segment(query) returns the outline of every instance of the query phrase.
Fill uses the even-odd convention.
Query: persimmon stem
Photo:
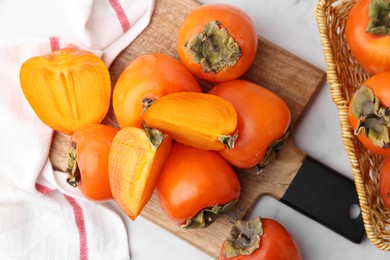
[[[236,140],[238,137],[238,130],[232,135],[222,135],[218,137],[219,141],[223,143],[228,149],[230,149],[234,148]]]
[[[260,217],[258,217],[251,220],[238,220],[232,228],[228,237],[225,241],[223,251],[225,257],[230,258],[242,255],[248,255],[252,254],[255,250],[259,248],[261,240],[261,236],[263,235],[263,230],[262,223]]]
[[[241,248],[246,248],[252,244],[252,241],[248,235],[244,233],[240,233],[238,237],[238,244],[239,244]]]
[[[144,112],[157,100],[150,98],[145,98],[142,100],[143,106],[143,112]]]

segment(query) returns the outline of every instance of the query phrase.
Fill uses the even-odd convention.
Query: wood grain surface
[[[291,140],[282,149],[277,156],[266,168],[262,174],[257,175],[254,169],[235,169],[241,181],[242,193],[238,203],[231,212],[223,216],[207,228],[196,230],[181,229],[169,222],[160,209],[156,194],[155,193],[141,214],[144,217],[192,244],[211,256],[217,258],[222,242],[227,236],[233,223],[239,219],[245,218],[261,196],[268,195],[278,199],[282,197],[301,165],[305,154],[297,150]],[[275,92],[286,101],[292,113],[292,131],[297,122],[304,112],[325,80],[325,73],[317,68],[263,38],[259,36],[259,46],[257,56],[249,70],[242,78],[259,84]],[[199,6],[198,2],[191,0],[157,0],[151,23],[116,59],[110,67],[110,72],[113,86],[121,73],[129,63],[142,54],[153,52],[160,52],[177,58],[176,47],[176,39],[180,25],[187,13]],[[54,133],[50,155],[53,166],[56,170],[64,171],[66,167],[69,136],[58,133]],[[103,123],[111,125],[118,126],[113,112],[112,106]],[[205,90],[212,85],[200,82]]]

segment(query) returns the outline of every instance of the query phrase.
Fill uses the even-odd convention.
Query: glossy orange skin
[[[380,179],[379,183],[380,185],[379,189],[380,195],[384,203],[388,210],[390,210],[390,163],[390,158],[385,158],[383,162],[382,168],[380,174]]]
[[[390,70],[390,35],[384,36],[371,34],[366,32],[366,28],[369,22],[368,11],[370,0],[359,0],[351,10],[347,20],[345,31],[347,41],[352,53],[356,59],[370,74],[374,74]]]
[[[190,91],[195,92],[202,92],[201,87],[192,75],[178,60],[166,55],[158,53],[150,53],[139,57],[129,64],[121,74],[116,83],[113,94],[113,107],[116,118],[121,128],[129,126],[141,127],[143,119],[143,105],[142,101],[146,98],[157,99],[166,94],[176,92]]]
[[[74,142],[76,147],[77,163],[80,171],[81,177],[80,181],[77,186],[84,196],[89,199],[98,201],[109,200],[113,198],[110,187],[108,171],[108,161],[111,144],[114,137],[119,130],[118,128],[100,124],[89,124],[79,129],[71,135],[70,145]]]
[[[373,76],[368,79],[364,82],[362,84],[372,89],[376,97],[379,98],[380,102],[383,106],[390,107],[390,93],[389,89],[390,83],[390,71],[388,72],[380,73]],[[384,156],[390,156],[390,148],[382,148],[374,144],[370,139],[366,137],[364,132],[357,136],[359,140],[366,148],[374,153]],[[358,118],[352,115],[351,108],[351,104],[349,107],[349,119],[350,123],[354,130],[355,130],[358,124]],[[350,102],[350,104],[354,101],[354,95]]]
[[[263,234],[261,237],[260,244],[259,248],[250,255],[242,255],[235,257],[230,258],[226,258],[223,253],[223,245],[220,252],[220,260],[274,260],[278,259],[289,260],[301,260],[302,258],[300,250],[296,242],[289,232],[278,222],[274,220],[270,219],[262,218]]]
[[[238,8],[227,4],[214,4],[206,4],[201,6],[189,13],[182,24],[178,34],[178,53],[181,60],[186,67],[196,76],[202,79],[213,82],[222,82],[238,78],[248,70],[252,63],[256,55],[258,44],[258,36],[253,23],[249,16],[245,12]],[[229,34],[240,47],[242,51],[242,55],[234,66],[225,68],[218,73],[204,72],[199,64],[195,63],[188,54],[185,44],[191,37],[201,32],[204,26],[211,21],[219,21],[222,26],[226,28]]]
[[[249,81],[239,80],[235,80],[218,84],[211,89],[209,93],[219,96],[229,101],[234,107],[237,113],[238,119],[237,128],[238,132],[238,136],[233,149],[225,149],[219,152],[229,163],[239,168],[250,168],[256,165],[262,160],[267,149],[273,141],[283,136],[289,127],[291,120],[291,113],[286,103],[278,96],[269,90]]]
[[[157,186],[159,201],[162,209],[170,219],[174,223],[178,225],[185,223],[187,219],[194,217],[198,212],[204,208],[212,206],[225,204],[239,197],[241,188],[240,183],[236,174],[231,167],[217,152],[199,149],[174,142],[169,156],[157,182]]]

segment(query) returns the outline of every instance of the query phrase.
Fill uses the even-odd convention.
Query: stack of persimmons
[[[185,19],[179,31],[177,48],[180,61],[161,53],[151,53],[140,56],[128,65],[116,82],[112,96],[109,71],[103,61],[92,53],[72,48],[63,49],[46,55],[29,59],[21,66],[20,81],[24,94],[39,118],[54,130],[70,135],[68,171],[68,183],[78,188],[87,198],[97,201],[114,199],[119,206],[132,220],[136,219],[156,189],[162,210],[174,224],[189,228],[199,228],[208,226],[220,215],[230,210],[239,199],[241,191],[240,181],[232,167],[263,169],[288,137],[291,116],[289,108],[281,98],[269,90],[252,82],[238,79],[249,69],[257,53],[258,39],[254,26],[248,15],[238,8],[223,4],[208,4],[193,10]],[[301,253],[293,238],[282,225],[272,219],[262,219],[258,217],[248,222],[239,220],[221,249],[221,259],[234,259],[243,254],[249,259],[287,259],[301,259]],[[102,124],[111,103],[119,128]],[[201,88],[197,79],[215,83],[213,87],[207,91]]]
[[[369,150],[374,153],[383,156],[384,159],[380,173],[379,188],[379,193],[386,207],[390,210],[390,138],[389,134],[390,120],[390,5],[388,1],[384,0],[360,0],[353,6],[348,17],[345,29],[345,33],[347,42],[353,55],[359,63],[371,76],[357,87],[357,91],[353,94],[349,104],[349,120],[359,141]]]

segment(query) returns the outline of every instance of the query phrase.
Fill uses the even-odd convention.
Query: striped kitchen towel
[[[69,189],[64,184],[66,175],[54,172],[48,157],[53,131],[39,120],[23,95],[19,81],[19,73],[21,64],[30,57],[41,55],[66,47],[75,47],[95,53],[109,66],[117,55],[138,36],[149,23],[153,12],[154,0],[40,0],[36,1],[2,0],[0,4],[0,189],[0,259],[130,259],[130,254],[126,223],[114,209],[111,203],[95,203],[84,199],[76,189]]]

